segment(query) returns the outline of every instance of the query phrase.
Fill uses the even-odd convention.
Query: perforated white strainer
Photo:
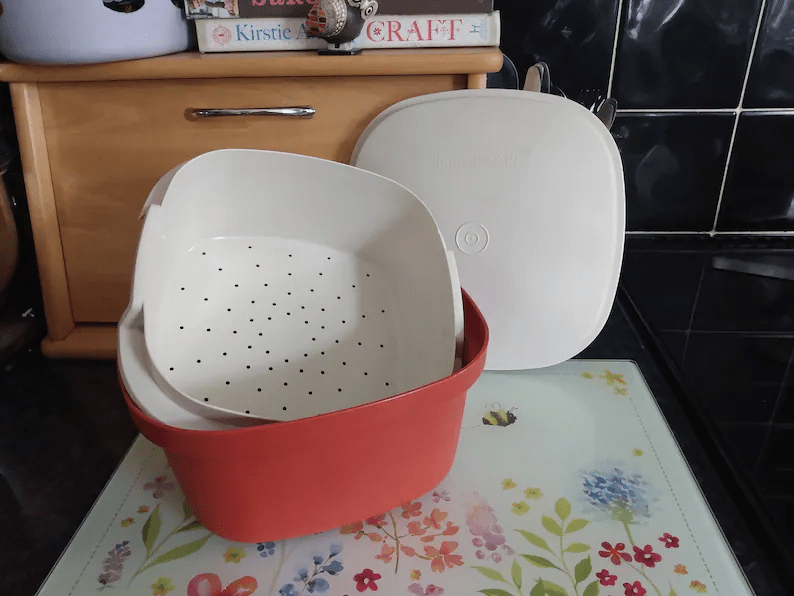
[[[201,155],[165,176],[147,203],[146,218],[137,255],[132,299],[121,326],[142,326],[148,364],[140,374],[150,374],[162,391],[131,395],[143,410],[157,417],[173,417],[175,406],[199,416],[240,423],[301,418],[354,406],[413,389],[451,374],[462,329],[462,307],[455,266],[430,213],[416,195],[389,179],[346,165],[310,157],[268,151],[226,150]]]

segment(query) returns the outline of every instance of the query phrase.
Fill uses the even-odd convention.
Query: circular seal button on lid
[[[622,165],[614,140],[599,119],[578,103],[554,95],[491,89],[454,91],[427,95],[397,103],[379,115],[366,129],[356,145],[351,164],[398,181],[423,199],[436,220],[448,247],[455,251],[461,283],[481,308],[492,333],[486,369],[528,369],[553,365],[575,356],[593,341],[605,324],[614,301],[622,259],[625,224],[625,201]]]

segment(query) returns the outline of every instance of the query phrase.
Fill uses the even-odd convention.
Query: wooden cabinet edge
[[[59,359],[115,359],[117,355],[117,325],[107,324],[105,325],[77,325],[68,335],[61,339],[54,339],[48,336],[41,342],[41,351],[45,357]]]
[[[484,47],[366,50],[357,56],[319,56],[314,52],[285,52],[201,54],[195,51],[147,59],[90,65],[56,66],[25,65],[6,62],[0,63],[0,80],[8,82],[48,82],[193,78],[219,78],[337,76],[467,74],[496,72],[502,68],[502,54],[498,47]]]
[[[65,338],[74,327],[69,290],[53,187],[38,85],[34,83],[11,83],[10,90],[13,105],[29,212],[35,247],[49,336],[56,340]]]
[[[470,89],[482,89],[486,88],[487,84],[487,73],[469,73],[467,81],[467,87]]]

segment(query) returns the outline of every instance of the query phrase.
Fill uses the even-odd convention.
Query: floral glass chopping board
[[[356,521],[335,530],[293,540],[244,544],[225,541],[203,528],[188,508],[161,449],[139,437],[41,589],[40,596],[79,596],[104,592],[146,596],[298,596],[312,594],[343,596],[374,592],[395,596],[427,596],[479,594],[490,596],[664,596],[706,594],[738,596],[751,591],[636,365],[625,361],[570,361],[552,368],[533,371],[486,372],[469,393],[459,447],[451,473],[434,491],[375,517]],[[378,469],[360,471],[377,481]]]

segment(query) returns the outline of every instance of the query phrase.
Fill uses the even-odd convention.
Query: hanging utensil
[[[617,102],[614,98],[610,97],[601,102],[601,103],[594,113],[605,126],[610,131],[616,117]]]

